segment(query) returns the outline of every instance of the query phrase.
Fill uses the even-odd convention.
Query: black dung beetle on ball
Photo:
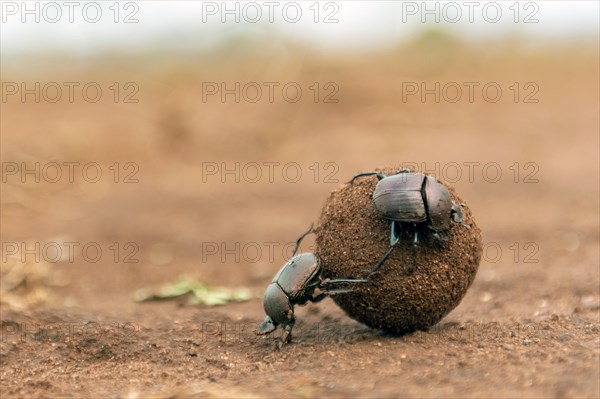
[[[264,297],[264,310],[267,315],[262,323],[258,328],[257,334],[262,335],[269,334],[276,330],[280,324],[284,332],[277,342],[278,348],[291,340],[291,333],[295,323],[294,310],[294,305],[303,305],[310,301],[314,303],[319,302],[328,296],[354,291],[352,287],[342,287],[336,288],[336,286],[367,282],[367,279],[322,279],[321,274],[322,268],[320,259],[312,253],[304,253],[294,256],[305,236],[312,232],[312,225],[297,241],[290,260],[279,270],[266,290]],[[319,293],[315,295],[317,288]]]
[[[390,256],[400,239],[401,229],[412,225],[414,234],[411,273],[416,267],[416,247],[418,242],[417,227],[426,228],[437,240],[446,241],[452,223],[463,223],[464,216],[460,206],[452,200],[453,196],[445,186],[430,176],[404,169],[388,177],[382,172],[365,172],[355,175],[349,183],[360,177],[375,175],[379,180],[372,193],[372,205],[378,218],[391,221],[391,236],[389,249],[364,278],[326,278],[322,275],[331,274],[333,267],[343,267],[347,261],[331,263],[332,252],[324,249],[335,245],[320,246],[317,252],[325,253],[326,265],[321,259],[320,255],[309,253],[296,254],[302,240],[313,231],[312,226],[297,241],[290,260],[281,268],[267,288],[264,297],[265,318],[258,328],[257,335],[272,334],[280,325],[284,331],[277,341],[278,348],[291,340],[292,330],[295,324],[294,307],[311,302],[319,302],[328,296],[349,293],[350,297],[364,299],[350,302],[352,306],[341,306],[346,310],[355,307],[367,311],[359,318],[369,325],[404,332],[437,321],[447,309],[441,309],[427,316],[412,312],[414,322],[406,323],[406,308],[395,306],[401,317],[389,324],[386,320],[376,321],[380,312],[371,302],[379,297],[379,290],[386,288],[383,284],[372,285],[372,277]],[[321,220],[326,230],[317,232],[317,243],[329,238],[332,225],[323,216],[330,220],[329,208],[324,208]],[[373,227],[360,211],[354,209],[347,212],[357,218],[356,223],[363,223],[366,231]],[[351,226],[354,222],[352,216],[331,219],[341,227]],[[342,202],[342,209],[338,206],[332,215],[337,215],[347,204],[351,208],[357,206],[351,201],[363,201],[358,197],[351,197],[350,203]],[[476,270],[480,254],[480,246],[478,241],[473,259]],[[344,294],[333,298],[338,303],[346,304]],[[387,315],[396,316],[382,303],[381,309]],[[371,284],[368,291],[356,290],[357,286]],[[354,268],[354,276],[365,263]],[[346,239],[337,234],[333,234],[339,241]],[[362,185],[348,184],[345,189]],[[448,308],[456,303],[447,300]],[[475,238],[479,237],[479,230],[473,232]],[[334,251],[333,257],[344,255]],[[446,280],[439,286],[445,289]],[[393,273],[390,277],[393,281],[397,276]],[[397,298],[393,295],[387,298]]]
[[[373,177],[356,178],[349,184],[344,184],[334,189],[324,203],[316,231],[315,252],[322,264],[322,276],[332,278],[351,276],[363,278],[368,275],[368,282],[359,284],[353,292],[332,298],[349,316],[372,328],[384,330],[396,334],[404,334],[419,330],[426,330],[438,322],[459,304],[474,280],[483,252],[482,236],[470,209],[452,186],[414,170],[410,171],[395,167],[384,167],[368,173]],[[394,225],[394,233],[400,240],[383,266],[377,272],[369,274],[366,265],[374,265],[390,248],[390,223]],[[418,248],[414,246],[414,228],[418,231]]]
[[[412,224],[414,233],[413,250],[416,254],[416,248],[418,241],[417,224],[426,224],[434,237],[444,241],[443,232],[448,229],[451,220],[456,223],[463,223],[463,213],[459,206],[452,201],[448,189],[433,177],[403,169],[394,175],[388,176],[381,172],[362,172],[355,175],[349,183],[353,182],[356,178],[375,175],[379,181],[372,195],[373,206],[378,214],[383,218],[391,221],[390,248],[378,262],[371,272],[377,271],[389,257],[392,251],[399,241],[399,234],[402,224]]]

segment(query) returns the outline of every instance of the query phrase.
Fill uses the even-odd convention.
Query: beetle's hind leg
[[[378,172],[372,171],[370,172],[361,172],[353,176],[351,180],[347,182],[349,183],[347,184],[351,184],[355,179],[360,177],[376,175],[379,181],[380,180],[381,180],[387,176],[382,172]]]
[[[313,302],[318,302],[322,300],[327,296],[334,295],[351,292],[355,290],[355,286],[351,286],[361,283],[365,283],[368,282],[368,279],[328,279],[323,280],[319,285],[319,289],[323,292],[309,300]],[[343,285],[339,289],[337,286],[339,285]],[[343,287],[345,285],[351,285],[347,287]]]

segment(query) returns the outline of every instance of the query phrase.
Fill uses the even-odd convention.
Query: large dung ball
[[[450,223],[445,242],[435,238],[424,224],[418,225],[418,244],[415,257],[412,246],[414,231],[413,224],[403,224],[399,242],[386,262],[370,279],[353,292],[333,296],[334,301],[351,317],[371,327],[401,333],[428,328],[436,323],[457,306],[474,280],[482,253],[482,237],[468,207],[463,205],[464,220],[462,224]],[[351,184],[345,184],[332,192],[324,205],[316,232],[316,252],[323,264],[323,276],[331,278],[356,278],[365,277],[390,247],[390,222],[379,216],[372,205],[372,195],[378,181],[376,176],[359,177]],[[448,189],[454,202],[458,204],[463,202],[453,188],[442,182]],[[383,168],[383,172],[389,176],[399,169]],[[415,261],[417,266],[411,272]]]

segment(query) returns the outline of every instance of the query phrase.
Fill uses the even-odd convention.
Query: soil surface
[[[598,44],[533,49],[515,42],[473,48],[450,40],[441,46],[426,41],[366,57],[331,57],[293,48],[284,54],[235,55],[167,62],[137,61],[79,63],[76,68],[44,66],[44,72],[3,67],[2,80],[95,81],[104,86],[134,80],[139,86],[139,103],[62,101],[56,103],[9,101],[2,104],[2,161],[15,163],[96,162],[104,173],[95,184],[79,177],[51,182],[50,172],[38,182],[10,174],[2,185],[2,256],[14,251],[6,243],[40,244],[78,242],[73,258],[27,255],[16,275],[3,276],[2,285],[21,275],[23,284],[1,294],[0,387],[1,397],[155,397],[301,397],[578,397],[600,397],[599,233]],[[274,352],[274,337],[258,337],[252,332],[264,318],[261,294],[289,255],[290,244],[316,220],[329,193],[359,171],[400,162],[416,164],[448,181],[467,202],[483,234],[484,250],[478,273],[460,305],[429,330],[398,336],[372,329],[348,317],[331,299],[297,308],[293,342]],[[132,298],[137,290],[170,282],[183,274],[218,286],[247,287],[258,294],[250,301],[219,306],[189,305],[185,299],[137,304]],[[202,101],[202,81],[296,81],[311,95],[295,104],[284,101],[232,102]],[[408,80],[429,83],[453,81],[497,82],[504,90],[502,101],[423,101],[416,96],[403,102],[402,83]],[[308,87],[315,82],[338,84],[337,103],[314,102]],[[514,101],[513,83],[536,82],[538,102]],[[91,242],[103,249],[100,259],[80,250]],[[314,237],[302,244],[302,251],[314,251]],[[256,163],[261,167],[262,176],[256,180]],[[271,180],[268,165],[276,165]]]

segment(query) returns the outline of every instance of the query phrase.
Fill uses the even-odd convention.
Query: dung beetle
[[[283,329],[282,335],[277,341],[277,347],[281,348],[284,343],[290,342],[292,330],[295,324],[294,305],[304,305],[309,301],[314,303],[322,301],[326,296],[350,292],[355,289],[348,284],[363,283],[368,281],[364,279],[323,279],[321,275],[322,267],[320,259],[313,253],[303,253],[295,255],[301,242],[312,230],[312,224],[308,231],[303,234],[297,241],[289,261],[279,270],[266,290],[264,296],[264,309],[267,316],[255,332],[260,335],[265,335],[274,332],[280,324]],[[315,294],[316,289],[320,292]]]
[[[417,228],[419,224],[425,224],[435,238],[445,241],[443,232],[449,229],[451,221],[458,223],[462,223],[464,217],[460,206],[452,201],[448,189],[433,177],[417,172],[413,172],[409,169],[404,169],[391,176],[387,176],[380,171],[362,172],[355,175],[348,183],[352,183],[356,178],[375,175],[379,180],[372,195],[372,201],[375,211],[383,218],[391,221],[390,247],[370,273],[376,272],[390,256],[392,251],[399,241],[399,233],[402,225],[412,224],[414,233],[413,244],[413,265],[410,273],[416,266],[416,249],[418,242]]]

